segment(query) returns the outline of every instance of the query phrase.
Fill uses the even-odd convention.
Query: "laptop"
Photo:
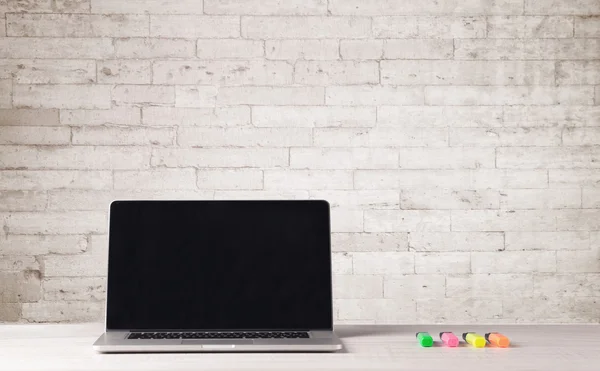
[[[98,352],[268,352],[274,351],[323,352],[340,350],[343,346],[333,330],[330,217],[329,204],[325,201],[115,201],[110,205],[109,244],[106,314],[106,331],[92,346]]]

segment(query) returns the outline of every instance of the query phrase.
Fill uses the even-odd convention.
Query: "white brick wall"
[[[332,207],[332,242],[336,322],[371,323],[458,322],[598,322],[600,289],[600,5],[597,0],[453,0],[420,2],[411,0],[92,0],[0,1],[0,321],[98,321],[103,315],[107,242],[106,215],[109,202],[115,198],[150,199],[328,199]]]

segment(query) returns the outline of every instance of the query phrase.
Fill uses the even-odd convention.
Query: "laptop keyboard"
[[[273,332],[262,331],[258,332],[134,332],[129,335],[127,339],[286,339],[309,338],[308,332]]]

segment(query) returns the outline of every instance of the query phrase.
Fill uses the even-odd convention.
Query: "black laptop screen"
[[[110,216],[107,329],[146,330],[193,330],[332,329],[331,261],[329,207],[324,201],[117,201],[112,203]]]

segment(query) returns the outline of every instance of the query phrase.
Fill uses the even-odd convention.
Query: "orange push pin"
[[[510,342],[508,338],[502,334],[493,332],[494,333],[486,333],[485,335],[485,339],[491,344],[497,347],[499,347],[504,348],[509,347]]]

